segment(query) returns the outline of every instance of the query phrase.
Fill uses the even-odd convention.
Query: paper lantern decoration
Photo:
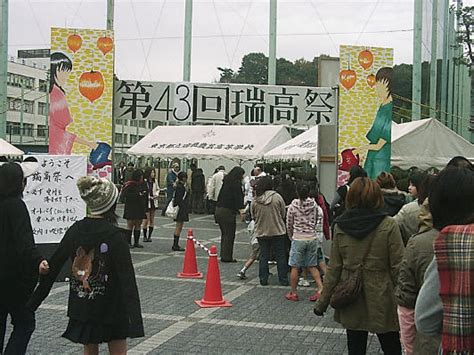
[[[361,51],[358,56],[358,61],[361,66],[366,70],[372,66],[373,62],[373,54],[368,50],[363,50],[365,51]]]
[[[89,72],[85,72],[80,76],[79,83],[79,90],[82,95],[92,102],[93,102],[102,96],[105,86],[103,77],[101,73],[97,71],[92,70]]]
[[[373,88],[375,86],[376,78],[374,74],[371,74],[367,76],[367,83],[369,87]]]
[[[348,90],[350,90],[355,84],[357,80],[357,75],[355,71],[351,69],[345,69],[347,70],[342,70],[339,75],[340,82],[343,87]]]
[[[82,44],[82,37],[76,34],[73,34],[68,37],[67,42],[68,48],[74,53],[75,53],[81,48]]]
[[[104,36],[105,37],[102,37],[98,38],[97,42],[97,46],[100,51],[105,55],[113,49],[113,42],[112,38]]]

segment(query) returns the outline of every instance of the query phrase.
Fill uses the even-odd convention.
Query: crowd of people
[[[274,176],[267,174],[257,165],[247,176],[239,165],[228,171],[220,165],[206,183],[202,169],[192,166],[190,175],[174,163],[166,178],[166,203],[161,213],[166,214],[169,206],[177,207],[172,251],[182,251],[178,241],[190,213],[212,212],[221,234],[220,259],[223,263],[237,263],[233,255],[238,220],[245,221],[249,232],[250,256],[236,276],[246,280],[248,270],[257,259],[260,286],[267,286],[271,275],[269,264],[275,262],[279,284],[289,288],[283,296],[291,303],[302,299],[297,287],[316,285],[308,300],[314,303],[314,313],[321,317],[330,306],[335,309],[333,318],[346,329],[348,351],[350,355],[366,354],[368,333],[376,333],[384,354],[474,354],[474,165],[463,157],[454,157],[437,176],[413,170],[410,176],[408,191],[399,191],[391,172],[382,172],[372,181],[361,166],[352,167],[347,184],[338,188],[330,205],[322,195],[316,178],[310,181],[295,180],[288,171]],[[78,180],[77,187],[88,208],[88,216],[70,227],[52,257],[45,260],[35,247],[29,214],[21,197],[34,162],[14,163],[0,164],[0,281],[10,286],[0,294],[0,354],[24,354],[35,325],[34,312],[47,296],[64,263],[69,259],[72,263],[68,310],[69,321],[63,336],[73,342],[84,344],[84,354],[98,354],[98,344],[108,342],[110,354],[126,353],[126,338],[144,336],[139,296],[129,249],[143,247],[139,240],[143,232],[143,242],[151,242],[160,188],[153,168],[135,169],[132,164],[120,170],[120,190],[108,180],[88,176]],[[120,199],[124,204],[125,230],[118,227],[115,209]],[[12,317],[13,331],[5,349],[3,342],[8,314]],[[324,240],[332,240],[331,252],[325,255],[323,246]]]

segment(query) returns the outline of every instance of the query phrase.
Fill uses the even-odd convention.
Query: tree
[[[459,26],[459,30],[457,34],[457,40],[459,44],[463,47],[463,56],[464,57],[460,58],[461,62],[469,66],[470,70],[474,60],[473,36],[474,26],[474,6],[466,6],[468,7],[463,7],[456,11],[456,14]]]
[[[268,84],[268,57],[261,53],[250,53],[245,55],[242,59],[241,65],[238,71],[234,72],[231,68],[218,67],[220,74],[219,82],[224,83]],[[284,58],[277,59],[276,68],[277,73],[276,80],[277,85],[308,86],[316,86],[317,82],[317,58],[314,58],[313,61],[307,61],[305,58],[297,59],[294,63]]]

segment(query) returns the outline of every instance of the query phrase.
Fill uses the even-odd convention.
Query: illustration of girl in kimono
[[[392,79],[393,69],[388,67],[382,67],[376,74],[375,92],[381,102],[380,106],[377,111],[376,116],[372,125],[366,136],[370,144],[360,148],[357,150],[365,149],[369,150],[364,164],[364,168],[371,179],[375,179],[382,171],[390,171],[391,155],[391,139],[392,109],[393,105],[392,100]]]
[[[96,144],[88,141],[74,134],[67,131],[67,128],[73,121],[69,110],[65,92],[63,88],[67,81],[69,75],[72,69],[72,61],[64,53],[56,52],[51,55],[50,90],[49,128],[49,154],[62,155],[70,155],[73,147],[75,143],[87,146],[92,149],[96,149]]]

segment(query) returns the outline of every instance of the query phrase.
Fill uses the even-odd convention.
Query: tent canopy
[[[127,151],[128,155],[158,157],[165,159],[182,158],[214,159],[225,158],[241,161],[261,159],[266,152],[292,138],[284,126],[217,126],[158,126]]]
[[[294,138],[271,150],[264,155],[264,159],[271,161],[277,160],[290,161],[299,161],[308,160],[313,162],[317,161],[318,135],[318,126],[315,126],[300,134]]]
[[[469,142],[434,118],[431,118],[392,126],[392,155],[391,162],[392,166],[397,166],[403,169],[407,169],[413,166],[423,169],[434,167],[441,169],[445,167],[448,162],[452,157],[462,155],[474,162],[474,145]]]
[[[469,160],[474,161],[474,145],[469,142],[445,126],[435,119],[426,119],[400,124],[392,123],[392,152],[391,165],[406,169],[414,166],[424,169],[431,167],[435,167],[439,169],[444,168],[447,163],[452,157],[460,155],[467,157]],[[265,154],[265,159],[272,160],[310,160],[315,161],[317,158],[317,143],[318,135],[316,126],[301,134],[289,141],[273,149]]]
[[[0,138],[0,156],[20,156],[24,155],[24,152],[12,145],[6,141],[4,139]]]

